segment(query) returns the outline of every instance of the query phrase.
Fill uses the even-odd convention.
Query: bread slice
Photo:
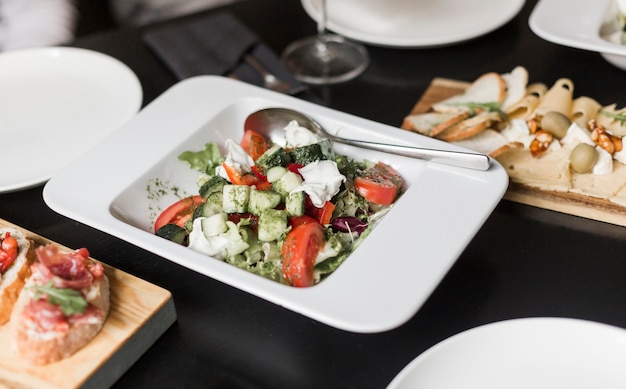
[[[499,74],[494,72],[490,72],[484,74],[474,81],[463,93],[456,95],[437,103],[433,104],[432,109],[437,112],[452,112],[471,111],[468,107],[463,105],[469,103],[502,103],[506,96],[506,92],[507,84],[504,78]]]
[[[449,142],[457,141],[475,136],[490,127],[494,121],[499,120],[499,115],[495,112],[482,111],[483,112],[464,120],[438,134],[436,138]]]
[[[16,259],[6,272],[0,276],[0,325],[7,323],[11,317],[11,313],[26,280],[30,274],[30,264],[34,261],[35,255],[33,242],[18,229],[6,227],[0,227],[0,237],[4,238],[7,232],[18,241],[18,255]]]
[[[11,319],[11,324],[14,335],[15,348],[20,357],[34,365],[42,365],[54,362],[69,357],[88,344],[99,332],[103,327],[110,310],[110,294],[108,277],[103,272],[88,285],[78,290],[89,304],[83,313],[66,316],[56,307],[48,311],[39,309],[40,305],[49,306],[53,305],[45,299],[36,299],[35,287],[47,284],[43,279],[48,275],[49,271],[42,271],[36,266],[46,267],[38,262],[33,269],[33,273],[28,279],[15,305]],[[48,321],[50,317],[55,317],[55,315],[62,315],[61,319]],[[87,261],[94,261],[88,257]],[[51,311],[53,315],[46,314]]]
[[[435,136],[446,129],[459,122],[468,118],[470,113],[466,112],[453,112],[449,113],[433,112],[429,112],[427,113],[415,114],[407,116],[403,121],[402,128],[428,136]]]
[[[15,344],[20,357],[35,365],[45,365],[69,357],[88,344],[102,329],[110,308],[109,287],[109,280],[105,275],[94,282],[90,293],[98,297],[91,301],[85,317],[78,320],[69,320],[69,328],[52,331],[43,331],[35,326],[26,317],[23,313],[26,306],[32,301],[33,294],[29,289],[31,280],[26,286],[18,301],[12,321],[15,333]]]

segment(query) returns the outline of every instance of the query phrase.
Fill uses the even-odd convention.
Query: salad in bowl
[[[358,161],[344,155],[336,155],[330,140],[320,138],[293,120],[285,129],[285,144],[276,144],[252,129],[246,129],[241,140],[227,139],[222,149],[216,142],[208,142],[202,150],[190,150],[179,154],[178,159],[198,171],[198,192],[175,202],[159,214],[154,223],[154,232],[159,236],[272,280],[296,287],[307,287],[317,284],[341,265],[375,226],[377,221],[388,212],[405,188],[404,180],[394,168],[384,162]]]

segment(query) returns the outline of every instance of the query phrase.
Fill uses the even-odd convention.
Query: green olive
[[[591,171],[598,159],[598,153],[594,146],[584,143],[580,143],[571,151],[570,156],[570,165],[573,170],[578,173],[587,173]]]
[[[554,111],[550,111],[543,116],[541,120],[540,125],[542,129],[551,133],[559,139],[563,138],[566,134],[571,124],[570,119],[562,113]]]

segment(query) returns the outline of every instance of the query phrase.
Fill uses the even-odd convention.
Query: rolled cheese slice
[[[572,107],[572,111],[570,115],[570,120],[576,123],[581,127],[585,128],[587,124],[590,120],[595,118],[602,107],[601,104],[592,98],[585,96],[581,96],[573,100]]]
[[[569,79],[565,78],[561,78],[555,82],[555,84],[549,89],[541,100],[535,111],[535,115],[544,115],[548,112],[555,111],[569,117],[572,105],[574,86],[573,82]]]

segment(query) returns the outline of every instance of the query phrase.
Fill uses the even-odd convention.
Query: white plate
[[[602,54],[608,61],[622,69],[626,69],[626,45],[618,44],[615,23],[617,12],[617,6],[614,0],[541,0],[536,6],[529,19],[530,29],[541,38],[551,42],[570,47],[598,52]]]
[[[444,388],[485,389],[553,389],[557,388],[578,389],[598,388],[609,389],[626,389],[626,376],[622,373],[626,362],[626,331],[621,328],[582,320],[558,318],[529,318],[511,320],[489,324],[465,331],[443,341],[424,352],[403,369],[389,385],[387,389],[421,389]]]
[[[119,127],[137,113],[141,106],[142,94],[141,86],[136,76],[128,67],[117,60],[103,54],[82,49],[57,47],[53,48],[30,49],[0,54],[0,164],[3,168],[0,177],[0,192],[7,192],[30,187],[43,183],[59,170],[80,156]]]
[[[274,282],[198,253],[158,237],[151,232],[154,214],[177,199],[172,195],[150,200],[146,187],[156,178],[178,187],[180,193],[197,194],[197,174],[176,158],[184,150],[201,150],[209,140],[223,145],[226,139],[241,139],[245,117],[258,109],[274,106],[290,107],[310,114],[330,130],[342,128],[340,135],[383,142],[397,142],[435,148],[460,149],[449,144],[339,112],[314,104],[222,77],[206,76],[186,80],[174,86],[140,112],[132,121],[81,159],[51,179],[44,189],[44,200],[55,211],[121,238],[198,272],[330,325],[357,332],[375,332],[392,328],[411,318],[447,272],[502,197],[508,185],[507,173],[496,161],[488,171],[478,171],[428,163],[424,161],[336,145],[336,152],[357,158],[386,161],[399,170],[409,185],[408,190],[371,234],[337,271],[317,285],[309,288],[295,288]],[[89,188],[89,197],[84,191],[76,188]]]
[[[469,40],[493,31],[513,18],[521,10],[525,0],[483,0],[479,2],[462,0],[341,0],[327,0],[328,29],[354,40],[381,46],[413,48],[442,46]],[[314,20],[319,20],[319,8],[320,0],[301,0],[305,10]]]

